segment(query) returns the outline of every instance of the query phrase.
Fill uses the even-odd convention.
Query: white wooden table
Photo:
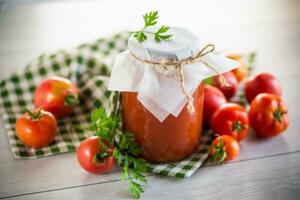
[[[148,185],[142,199],[272,199],[300,199],[300,95],[299,91],[300,79],[300,1],[294,0],[268,0],[190,1],[145,1],[139,0],[129,1],[103,0],[101,1],[57,1],[12,7],[0,12],[0,79],[5,77],[15,70],[21,70],[29,60],[46,51],[53,51],[58,48],[72,47],[84,42],[128,28],[133,29],[140,26],[141,16],[144,12],[152,10],[159,10],[161,16],[159,21],[163,24],[184,26],[199,34],[203,38],[215,43],[219,50],[229,50],[239,52],[248,52],[254,50],[258,53],[256,72],[268,71],[277,76],[283,86],[283,96],[289,108],[290,127],[284,134],[270,140],[259,140],[251,133],[247,139],[241,143],[241,154],[238,159],[221,167],[215,166],[207,166],[200,168],[190,179],[182,180],[156,175],[150,175]],[[33,160],[18,160],[13,157],[2,123],[0,126],[0,199],[129,199],[125,183],[120,181],[120,169],[115,169],[112,174],[95,176],[87,173],[80,169],[74,153],[70,153]]]

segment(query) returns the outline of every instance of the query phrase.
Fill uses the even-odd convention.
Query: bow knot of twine
[[[187,108],[190,113],[193,113],[195,110],[193,98],[186,90],[185,87],[185,81],[183,69],[183,66],[188,64],[192,64],[196,63],[200,61],[207,67],[213,71],[217,74],[218,74],[221,81],[221,84],[225,86],[229,86],[223,75],[214,67],[202,59],[202,57],[214,51],[216,47],[212,44],[208,44],[196,53],[190,57],[180,60],[162,59],[158,61],[145,60],[141,59],[133,54],[134,53],[130,52],[132,56],[136,59],[140,61],[148,64],[159,65],[163,67],[163,68],[167,70],[172,69],[176,69],[180,85],[180,89],[182,93],[186,96],[187,102]]]

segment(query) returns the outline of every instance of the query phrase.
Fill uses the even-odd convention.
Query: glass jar
[[[116,56],[110,79],[108,89],[114,91],[120,91],[122,95],[121,103],[123,107],[122,113],[124,129],[134,133],[141,147],[144,158],[149,161],[157,163],[176,161],[182,160],[195,152],[199,145],[202,126],[202,121],[204,88],[203,84],[199,84],[206,78],[215,75],[215,72],[222,73],[233,69],[238,63],[222,56],[213,54],[214,44],[208,44],[191,32],[184,28],[178,27],[170,27],[170,33],[173,35],[172,40],[157,42],[153,36],[149,34],[147,41],[139,42],[132,34],[128,40],[128,49]],[[185,99],[194,104],[195,112],[190,113],[185,105],[181,102]],[[160,27],[154,27],[155,32]],[[193,102],[189,95],[193,95]],[[189,105],[190,111],[193,106]],[[193,88],[197,89],[192,93]]]
[[[123,125],[125,130],[135,133],[136,138],[142,149],[143,157],[148,161],[156,163],[160,163],[181,160],[189,156],[198,149],[201,135],[202,127],[203,104],[204,92],[204,85],[202,82],[193,94],[194,102],[195,112],[189,113],[186,107],[181,111],[177,118],[170,114],[162,123],[146,109],[137,99],[137,93],[133,92],[122,92],[121,98]]]

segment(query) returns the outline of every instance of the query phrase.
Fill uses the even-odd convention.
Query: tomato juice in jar
[[[201,135],[203,110],[204,84],[201,84],[196,90],[193,95],[194,101],[195,112],[189,113],[185,106],[177,118],[170,114],[162,123],[140,103],[137,98],[137,93],[129,92],[121,92],[121,98],[122,112],[123,126],[125,130],[132,132],[136,135],[136,138],[141,147],[144,158],[149,161],[157,163],[182,160],[196,151],[199,145]]]

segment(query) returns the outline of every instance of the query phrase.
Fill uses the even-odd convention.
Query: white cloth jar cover
[[[121,53],[115,58],[108,89],[114,91],[138,92],[137,98],[146,109],[147,109],[162,123],[170,113],[177,118],[187,102],[186,97],[181,91],[176,69],[165,69],[161,66],[140,61],[133,56],[135,56],[142,60],[157,61],[169,59],[183,60],[190,57],[205,47],[207,43],[203,42],[195,35],[183,28],[177,27],[171,27],[170,32],[173,36],[172,40],[166,41],[156,42],[150,33],[146,41],[139,43],[132,35],[128,41],[128,50]],[[185,89],[188,94],[193,94],[203,79],[216,75],[214,71],[209,68],[201,61],[193,64],[188,64],[183,67],[183,72],[185,80]],[[202,60],[208,63],[221,73],[234,69],[240,64],[235,61],[213,53],[203,55]]]

